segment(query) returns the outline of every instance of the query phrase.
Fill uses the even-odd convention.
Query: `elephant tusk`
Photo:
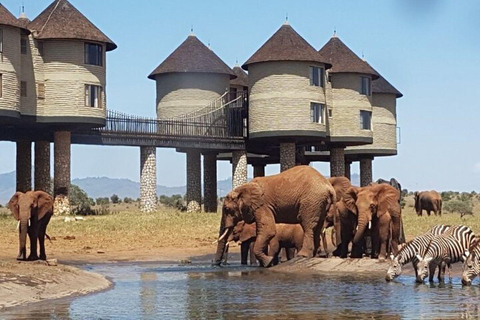
[[[31,225],[31,220],[29,218],[28,223],[28,227],[32,226]]]
[[[321,234],[325,234],[326,230],[326,228],[323,228],[321,232]]]
[[[368,228],[369,229],[371,229],[371,221],[369,221]]]
[[[20,226],[20,221],[18,221],[16,228],[16,230],[19,230]]]
[[[218,242],[222,241],[226,236],[229,230],[228,228],[227,228],[224,233],[223,233],[221,237],[218,237],[220,238],[216,241]]]

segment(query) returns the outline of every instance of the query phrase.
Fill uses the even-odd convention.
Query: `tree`
[[[135,200],[129,197],[125,197],[123,201],[123,202],[128,204],[129,203],[135,202],[133,201]]]
[[[120,201],[121,203],[120,197],[119,199],[118,195],[114,194],[110,197],[111,202],[115,204],[119,203]]]
[[[110,203],[108,202],[110,202],[108,197],[98,197],[100,198],[96,198],[96,201],[95,199],[97,205],[106,205]]]
[[[70,188],[69,196],[70,204],[73,206],[90,206],[90,199],[85,191],[78,186],[73,184],[72,184]]]
[[[471,201],[451,200],[444,203],[443,208],[446,211],[453,213],[455,212],[460,213],[461,217],[462,217],[467,214],[472,215],[473,215],[473,205]]]

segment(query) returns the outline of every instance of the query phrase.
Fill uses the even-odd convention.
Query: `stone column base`
[[[36,141],[35,144],[35,155],[34,159],[35,163],[34,168],[35,166],[34,174],[35,190],[40,190],[48,193],[52,193],[52,189],[50,171],[50,141]]]
[[[340,177],[345,176],[345,159],[344,148],[331,148],[330,153],[330,176],[333,177]]]
[[[217,212],[218,203],[217,198],[217,162],[215,153],[204,154],[203,160],[204,170],[203,169],[204,177],[204,212]]]
[[[67,196],[63,195],[59,194],[61,195],[57,195],[54,199],[54,205],[53,214],[56,215],[68,215],[72,212],[71,211],[69,199]]]
[[[280,162],[281,172],[285,171],[295,166],[296,162],[296,147],[295,143],[280,143],[280,151],[279,149],[280,157]]]
[[[156,169],[156,147],[141,147],[140,150],[141,165],[140,180],[140,211],[147,213],[153,212],[157,210]]]
[[[247,183],[247,154],[245,150],[241,150],[239,151],[233,151],[232,154],[232,190],[239,186]]]
[[[186,154],[187,158],[187,191],[186,196],[187,208],[187,212],[201,212],[201,165],[200,152],[196,150],[188,150]]]
[[[70,209],[68,196],[71,182],[71,133],[67,131],[59,131],[54,133],[54,192],[55,202],[58,208],[56,210],[62,214],[70,214]]]
[[[371,158],[363,158],[361,159],[360,160],[360,182],[362,187],[366,186],[372,182],[372,165],[373,159]]]

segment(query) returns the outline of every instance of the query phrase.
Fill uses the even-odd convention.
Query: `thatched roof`
[[[325,64],[327,68],[332,67],[328,60],[319,53],[287,23],[284,23],[277,32],[268,39],[266,43],[262,46],[246,61],[242,67],[247,71],[249,65],[255,63],[274,61],[302,61],[315,62]]]
[[[392,85],[382,76],[380,74],[380,77],[372,82],[372,92],[375,93],[384,93],[395,94],[398,99],[404,95],[400,92]]]
[[[234,85],[248,87],[248,76],[246,72],[238,65],[235,65],[233,69],[232,69],[234,73],[237,77],[236,78],[231,80],[229,84]]]
[[[171,73],[213,73],[230,75],[231,80],[236,77],[231,68],[227,65],[211,50],[200,41],[195,35],[190,34],[184,42],[161,63],[147,78],[154,79],[157,74]]]
[[[334,66],[328,71],[331,73],[355,73],[371,75],[373,79],[377,79],[379,76],[375,70],[368,65],[365,61],[360,58],[335,35],[318,51]]]
[[[4,25],[18,28],[23,29],[27,32],[30,33],[17,19],[7,8],[0,3],[0,25]]]
[[[110,39],[90,21],[67,0],[56,0],[46,8],[43,12],[32,21],[28,26],[31,31],[35,31],[35,38],[40,39],[71,39],[86,40],[105,43],[107,52],[117,48],[116,44]]]

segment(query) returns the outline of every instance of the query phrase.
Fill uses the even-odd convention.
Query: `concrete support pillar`
[[[296,147],[295,143],[280,143],[280,162],[281,172],[282,172],[291,168],[295,166],[296,162]]]
[[[333,177],[341,177],[345,176],[345,149],[343,148],[337,147],[333,147],[330,151],[330,176]]]
[[[48,193],[52,192],[51,184],[50,169],[50,141],[36,141],[34,149],[35,154],[34,159],[34,176],[35,190],[40,190]]]
[[[29,141],[22,140],[16,142],[16,191],[25,192],[32,190],[32,173],[31,171],[32,161],[31,142]]]
[[[362,187],[366,186],[372,182],[372,163],[373,159],[371,158],[363,158],[361,159],[360,160],[360,183]]]
[[[232,189],[244,184],[247,183],[247,154],[245,150],[238,151],[233,151],[232,154]]]
[[[157,207],[156,172],[156,147],[152,147],[140,147],[140,166],[141,164],[140,173],[140,208],[141,212],[149,213],[156,211]]]
[[[264,177],[265,175],[265,165],[261,164],[258,164],[253,166],[254,172],[254,177]]]
[[[345,160],[345,177],[347,177],[350,181],[351,179],[351,167],[352,161]]]
[[[186,196],[187,208],[187,212],[197,212],[201,211],[201,165],[200,152],[196,150],[189,150],[186,152],[187,162],[187,191]]]
[[[54,208],[54,214],[59,215],[63,215],[70,214],[70,205],[68,196],[71,182],[71,133],[67,131],[58,131],[54,133]]]
[[[204,171],[203,169],[204,177],[204,212],[217,212],[217,168],[216,153],[208,153],[204,155],[203,161]]]

